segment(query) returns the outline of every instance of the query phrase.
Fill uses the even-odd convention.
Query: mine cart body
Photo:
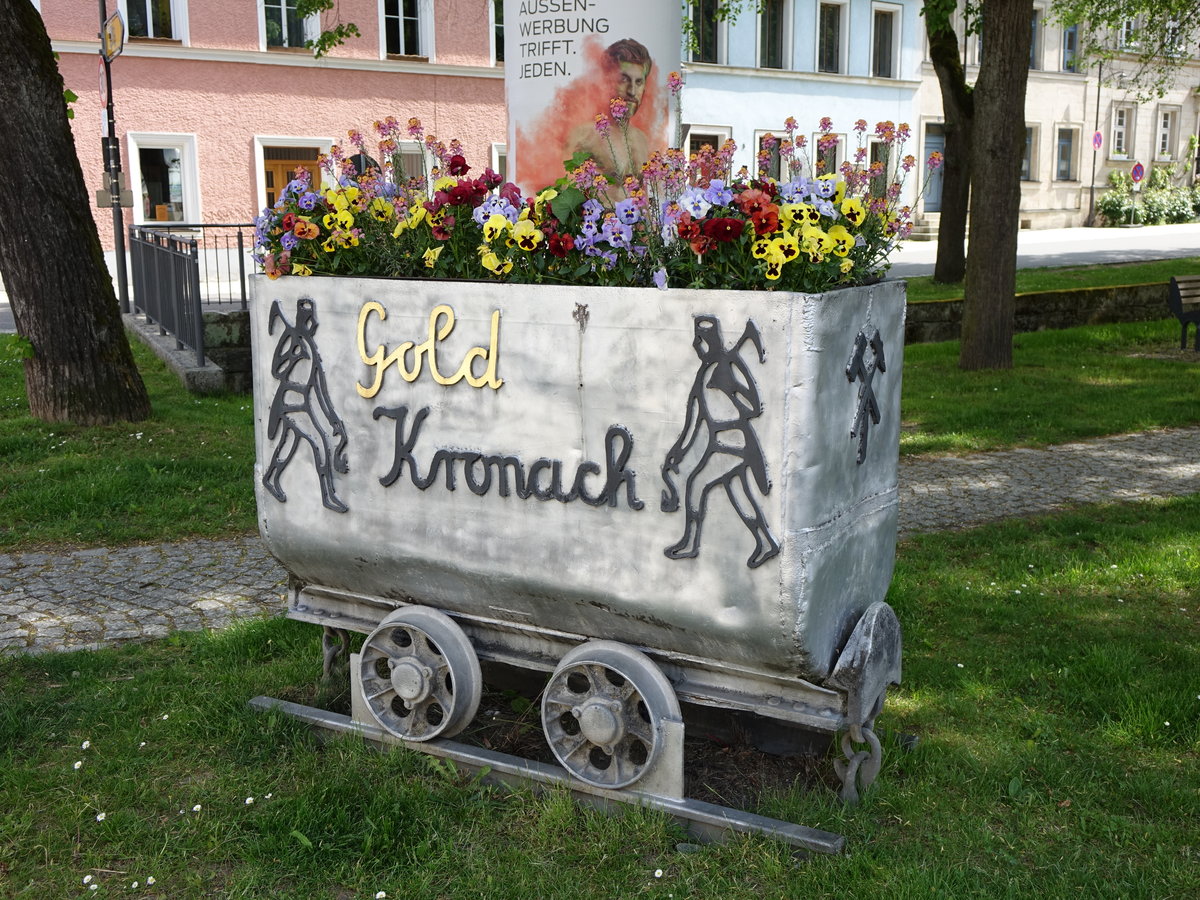
[[[480,657],[548,671],[577,643],[598,638],[635,647],[659,664],[683,701],[762,712],[831,733],[855,723],[838,665],[865,612],[882,604],[892,575],[896,544],[899,411],[905,308],[903,283],[890,282],[818,295],[336,278],[254,279],[253,330],[259,521],[264,541],[293,577],[290,617],[370,633],[391,610],[417,604],[446,613],[465,630]],[[889,651],[868,693],[899,677],[899,630]]]

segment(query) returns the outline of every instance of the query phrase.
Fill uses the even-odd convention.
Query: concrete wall
[[[1041,293],[1016,294],[1016,332],[1026,332],[1116,322],[1152,321],[1169,317],[1166,283],[1093,288]],[[905,332],[906,344],[959,339],[962,314],[962,299],[909,304]]]

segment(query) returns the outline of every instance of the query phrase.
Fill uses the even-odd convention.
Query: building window
[[[831,133],[824,135],[817,133],[812,136],[810,147],[814,155],[813,160],[816,174],[820,175],[837,173],[844,160],[843,149],[845,145],[845,135]]]
[[[196,144],[194,135],[148,134],[128,133],[128,152],[130,164],[130,180],[135,196],[134,222],[140,224],[151,222],[182,222],[193,223],[201,221],[199,205],[198,177],[196,167]]]
[[[842,20],[844,5],[832,3],[821,3],[819,9],[818,34],[818,51],[817,68],[819,72],[838,74],[842,72]]]
[[[760,67],[781,69],[785,67],[785,35],[786,31],[785,0],[764,0],[759,17],[760,25],[759,63]]]
[[[779,150],[779,139],[773,134],[769,132],[756,132],[755,143],[758,152],[756,157],[754,170],[757,177],[767,176],[778,181],[781,177],[781,160]]]
[[[1173,159],[1175,155],[1177,115],[1177,110],[1159,110],[1156,146],[1156,158],[1166,160]]]
[[[1123,20],[1120,30],[1120,46],[1123,48],[1136,48],[1138,44],[1137,37],[1137,23],[1135,18],[1127,18]]]
[[[310,174],[314,190],[321,186],[321,170],[318,164],[318,157],[321,152],[320,147],[278,146],[263,146],[263,175],[266,192],[266,206],[273,206],[281,192],[296,176],[298,170],[302,168]]]
[[[504,62],[505,58],[504,51],[504,25],[503,14],[504,0],[492,0],[491,8],[492,12],[492,36],[493,62],[497,64]]]
[[[1041,57],[1042,10],[1034,9],[1031,24],[1031,38],[1029,64],[1029,68],[1033,70],[1038,70],[1042,68]]]
[[[127,18],[129,36],[139,38],[175,39],[177,35],[173,22],[173,0],[126,0],[122,5]]]
[[[1057,134],[1056,173],[1056,181],[1076,181],[1075,160],[1076,131],[1072,128],[1059,128]]]
[[[1063,72],[1077,73],[1079,69],[1078,52],[1078,25],[1071,25],[1063,29],[1062,52],[1062,58],[1061,67]]]
[[[897,12],[893,9],[874,7],[873,12],[872,53],[872,62],[871,75],[880,78],[897,78],[896,71],[897,43],[899,30]]]
[[[706,146],[710,147],[714,151],[720,150],[726,140],[730,137],[729,129],[706,128],[702,126],[693,126],[689,129],[686,143],[688,150],[689,158],[697,154]]]
[[[1025,138],[1020,173],[1020,179],[1024,181],[1032,180],[1033,168],[1033,129],[1027,126],[1025,129]]]
[[[1130,137],[1132,130],[1133,109],[1129,106],[1119,106],[1114,108],[1110,141],[1111,145],[1110,157],[1127,158],[1130,153]]]
[[[490,161],[492,170],[500,176],[505,182],[508,181],[508,172],[507,145],[502,143],[491,143]]]
[[[719,22],[717,16],[718,0],[696,0],[692,8],[692,35],[694,43],[691,56],[692,62],[719,63]]]
[[[264,23],[266,36],[266,47],[271,48],[303,48],[310,37],[315,23],[300,17],[296,10],[296,0],[263,0]]]
[[[419,0],[384,0],[384,26],[386,55],[391,56],[422,56],[421,35],[421,24],[419,10]]]

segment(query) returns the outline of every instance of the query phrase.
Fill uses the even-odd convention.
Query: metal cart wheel
[[[395,736],[410,741],[424,741],[456,735],[472,720],[480,703],[482,684],[480,665],[474,650],[462,629],[446,615],[426,607],[412,606],[395,610],[384,618],[363,644],[359,661],[363,700],[382,727]]]
[[[641,652],[615,641],[592,641],[575,647],[562,658],[543,694],[542,709],[543,728],[549,744],[557,759],[572,775],[593,786],[612,789],[623,788],[637,781],[653,767],[663,746],[660,723],[664,718],[680,719],[679,704],[671,684],[656,665]]]

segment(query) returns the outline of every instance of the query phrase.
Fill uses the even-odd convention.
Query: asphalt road
[[[1136,228],[1071,228],[1021,231],[1018,241],[1018,266],[1024,268],[1132,262],[1200,255],[1200,223]],[[889,276],[903,278],[932,274],[937,248],[936,242],[910,242],[904,242],[894,256]],[[0,284],[0,333],[14,333],[15,326],[6,294]]]

